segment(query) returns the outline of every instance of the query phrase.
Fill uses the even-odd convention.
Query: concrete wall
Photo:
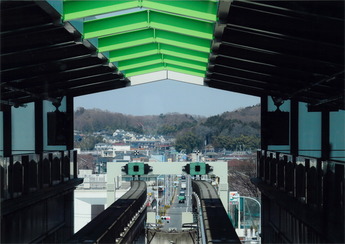
[[[88,223],[92,220],[91,213],[91,205],[104,205],[104,210],[109,206],[107,197],[107,189],[76,189],[74,193],[74,203],[75,201],[74,210],[74,234],[78,231]],[[114,191],[111,192],[115,195],[112,198],[113,202],[117,199],[121,197],[129,188],[127,189],[119,189],[114,192]]]
[[[149,231],[147,232],[148,240],[151,240],[150,244],[169,244],[174,243],[183,244],[187,244],[194,243],[197,237],[196,235],[196,231],[186,232],[172,233]]]
[[[106,195],[106,191],[105,189],[95,190],[80,190],[76,189],[74,193],[75,202],[74,207],[74,234],[78,231],[83,227],[89,222],[91,221],[91,206],[94,205],[104,205],[104,210],[107,206]]]
[[[189,212],[182,212],[182,223],[193,223],[194,221],[193,217],[193,213]]]

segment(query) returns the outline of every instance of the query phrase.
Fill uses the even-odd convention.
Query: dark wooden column
[[[321,114],[321,157],[323,160],[327,160],[330,159],[331,148],[330,141],[330,115],[329,111],[322,111]]]
[[[263,150],[267,150],[268,146],[267,141],[267,132],[268,130],[266,120],[267,119],[265,115],[267,114],[268,108],[268,97],[266,96],[262,96],[261,99],[261,149]]]
[[[42,153],[43,151],[43,101],[41,100],[35,102],[35,153],[38,154]]]
[[[67,124],[68,126],[66,133],[67,133],[66,138],[66,149],[69,150],[73,150],[74,146],[74,104],[73,100],[74,98],[70,96],[67,96],[66,99],[66,110],[68,122]]]
[[[299,132],[298,128],[299,114],[299,105],[298,101],[294,100],[291,100],[290,116],[291,121],[290,126],[290,151],[292,155],[298,155],[299,147]]]
[[[2,105],[3,117],[3,143],[4,157],[10,157],[12,153],[12,119],[11,106]]]

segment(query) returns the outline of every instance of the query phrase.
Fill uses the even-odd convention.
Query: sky
[[[162,80],[154,82],[122,88],[110,91],[76,97],[74,100],[74,108],[83,107],[87,109],[97,108],[103,110],[131,115],[155,115],[171,113],[176,113],[206,116],[211,116],[221,114],[227,111],[233,111],[237,109],[259,104],[261,98],[202,86],[190,84],[173,80]]]

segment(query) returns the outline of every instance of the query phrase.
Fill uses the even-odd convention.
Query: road
[[[171,206],[170,207],[167,211],[166,216],[170,216],[170,220],[163,220],[163,226],[162,230],[166,231],[173,230],[180,231],[182,227],[182,212],[190,212],[191,210],[191,189],[190,180],[189,176],[186,180],[187,185],[187,189],[185,190],[186,196],[186,201],[183,203],[179,203],[178,199],[178,195],[180,191],[181,181],[180,182],[178,188],[178,189],[175,193],[174,199]]]

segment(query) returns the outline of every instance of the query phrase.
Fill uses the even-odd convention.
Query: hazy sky
[[[87,109],[96,108],[113,112],[117,112],[125,114],[138,115],[156,115],[174,112],[196,115],[210,116],[220,114],[226,111],[232,111],[240,108],[258,104],[260,103],[260,98],[237,93],[230,92],[217,89],[170,80],[163,80],[146,84],[138,85],[95,94],[77,97],[74,100],[74,108],[83,107]]]

